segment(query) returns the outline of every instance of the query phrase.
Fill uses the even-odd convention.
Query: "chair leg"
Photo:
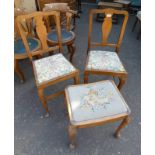
[[[70,54],[70,62],[74,61],[73,60],[73,56],[75,52],[75,45],[73,44],[71,44],[67,46],[68,48],[68,50]]]
[[[132,28],[132,32],[133,32],[135,28],[138,21],[137,17],[136,20]]]
[[[118,89],[121,90],[121,89],[125,83],[126,81],[126,79],[124,78],[119,78],[119,80]]]
[[[19,65],[18,60],[14,60],[14,68],[15,72],[18,76],[20,78],[20,82],[23,83],[25,79],[23,74],[21,70],[20,69]]]
[[[38,88],[38,94],[42,103],[42,104],[46,111],[45,117],[49,117],[49,112],[46,99],[45,98],[44,93],[44,89],[42,89]]]
[[[74,149],[76,145],[76,141],[77,131],[76,127],[75,127],[71,125],[69,125],[68,129],[70,142],[69,145],[70,149]]]
[[[120,138],[120,132],[123,128],[129,124],[131,120],[129,116],[124,119],[116,130],[114,134],[114,135],[116,138]]]
[[[88,83],[88,76],[90,76],[86,73],[84,73],[84,82],[85,84]]]
[[[80,83],[80,79],[79,74],[78,75],[77,74],[75,78],[74,76],[74,84],[79,84]]]

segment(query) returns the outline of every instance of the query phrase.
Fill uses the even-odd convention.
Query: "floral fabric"
[[[128,107],[123,98],[119,92],[111,81],[105,81],[101,82],[98,82],[90,84],[71,86],[66,89],[66,93],[68,93],[69,98],[71,107],[72,115],[75,122],[77,122],[95,119],[102,118],[106,117],[120,114],[127,113],[130,111]]]
[[[34,61],[34,65],[36,70],[37,79],[38,83],[41,83],[46,81],[51,80],[60,76],[63,76],[75,71],[76,70],[74,66],[72,66],[72,64],[61,54],[55,54],[57,55],[51,56]]]
[[[125,70],[118,56],[115,52],[103,51],[90,51],[90,54],[88,60],[87,69],[90,70],[98,70],[113,71],[118,72],[116,71],[122,72],[126,71]]]

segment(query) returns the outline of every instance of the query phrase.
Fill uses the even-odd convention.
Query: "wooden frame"
[[[49,112],[47,104],[47,100],[51,99],[60,95],[64,93],[64,91],[61,91],[51,95],[47,96],[44,95],[44,89],[56,83],[72,78],[74,79],[74,83],[77,84],[79,83],[79,72],[77,69],[73,72],[64,76],[60,76],[57,78],[44,82],[40,84],[37,81],[36,71],[35,68],[33,58],[33,56],[38,55],[43,55],[44,53],[56,50],[60,50],[61,53],[62,51],[61,33],[60,26],[60,13],[55,11],[50,11],[52,12],[37,12],[27,15],[18,16],[16,20],[17,20],[17,25],[22,39],[26,49],[27,54],[32,63],[35,77],[36,85],[38,90],[38,94],[42,103],[42,104],[46,111],[46,115],[44,116],[48,117],[49,116]],[[23,19],[26,20],[34,19],[36,24],[36,32],[41,43],[41,48],[38,50],[34,52],[30,51],[30,49],[27,41],[26,36],[21,25],[21,22]],[[56,24],[56,28],[58,36],[58,44],[55,46],[49,47],[47,43],[47,29],[44,24],[44,19],[49,16],[54,16],[54,17]]]
[[[68,92],[66,88],[65,91],[65,99],[68,111],[70,123],[68,129],[70,141],[69,147],[72,149],[74,149],[76,145],[76,143],[77,129],[82,128],[92,127],[109,123],[122,120],[121,124],[119,126],[116,130],[114,134],[115,137],[118,138],[120,137],[120,132],[130,121],[131,120],[129,116],[130,114],[130,109],[128,109],[128,112],[112,116],[97,119],[89,120],[85,121],[77,122],[74,121],[72,112],[71,105]],[[111,81],[114,86],[119,93],[124,102],[125,105],[126,103],[122,97],[121,94],[117,88],[113,81]],[[103,81],[98,81],[100,82],[91,83],[88,85],[95,85],[97,83],[103,83]],[[80,84],[77,86],[82,85],[86,85],[84,84]]]
[[[128,12],[126,11],[110,9],[102,9],[104,10],[98,9],[91,9],[89,15],[89,25],[88,40],[88,44],[87,55],[91,48],[92,47],[96,47],[101,46],[105,47],[107,46],[115,48],[116,53],[118,54],[125,30],[126,24],[127,24],[128,16]],[[88,55],[86,63],[86,66],[84,74],[84,83],[88,83],[88,77],[90,74],[105,75],[109,75],[114,77],[118,77],[120,81],[118,85],[118,88],[121,89],[125,82],[127,78],[127,73],[126,71],[122,72],[118,72],[105,70],[104,71],[96,70],[91,70],[87,69],[87,66],[89,55]],[[112,26],[112,16],[113,14],[120,15],[124,15],[124,19],[119,36],[118,41],[116,44],[112,43],[108,43],[108,39]],[[92,34],[93,16],[96,14],[105,14],[105,19],[102,25],[102,41],[99,43],[95,42],[91,42]]]

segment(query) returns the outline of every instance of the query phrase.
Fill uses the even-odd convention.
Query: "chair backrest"
[[[66,30],[69,31],[71,30],[71,23],[73,15],[76,15],[77,12],[73,10],[71,10],[67,3],[52,3],[48,4],[45,4],[45,7],[43,9],[44,12],[52,11],[56,11],[60,12],[61,19],[60,22],[61,20],[61,25],[62,27],[66,27]],[[48,22],[50,24],[49,27],[49,31],[51,31],[51,24],[52,23]],[[48,19],[49,21],[52,19]]]
[[[33,37],[35,36],[35,33],[33,27],[33,22],[30,20],[26,20],[28,21],[24,20],[21,22],[23,29],[25,30],[25,34],[26,32],[28,36]],[[27,11],[23,8],[14,8],[14,19],[15,19],[20,15],[24,15],[32,13],[33,12]],[[15,36],[15,40],[16,39],[20,38],[20,36],[17,26],[16,20],[14,20],[14,30],[15,34],[14,32]]]
[[[90,10],[89,15],[89,24],[88,41],[88,51],[89,51],[91,47],[100,46],[109,46],[115,48],[115,49],[118,54],[120,47],[120,46],[122,42],[123,37],[127,22],[128,18],[128,12],[123,10],[118,10],[112,9],[108,8],[110,9],[94,9]],[[92,42],[92,35],[93,19],[93,15],[95,15],[96,14],[104,14],[105,16],[104,20],[102,24],[102,41],[98,43],[96,42]],[[110,34],[112,27],[112,17],[114,14],[118,15],[122,15],[124,16],[120,32],[117,43],[113,44],[115,43],[108,43],[108,38]]]
[[[35,12],[30,14],[18,16],[16,19],[18,29],[20,33],[24,45],[29,58],[31,59],[29,60],[33,60],[33,56],[38,54],[42,55],[47,52],[53,51],[59,49],[61,52],[62,50],[61,32],[60,23],[60,15],[59,13],[55,11],[50,11],[52,12]],[[32,25],[34,25],[37,36],[41,43],[41,48],[39,50],[35,51],[34,52],[30,51],[29,45],[27,40],[28,34],[25,30],[22,23],[23,21],[23,20],[27,21],[31,21],[35,24]],[[46,18],[49,16],[54,16],[58,38],[58,45],[50,47],[49,46],[47,42],[47,29],[44,23]]]

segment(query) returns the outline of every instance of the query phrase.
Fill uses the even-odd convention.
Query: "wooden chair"
[[[118,56],[118,54],[123,37],[126,25],[128,18],[128,13],[129,12],[125,11],[110,9],[104,9],[102,10],[98,9],[94,9],[90,11],[89,16],[89,21],[88,48],[87,52],[88,56],[87,58],[86,65],[84,73],[84,83],[87,83],[88,81],[88,77],[90,74],[105,75],[116,77],[120,78],[119,79],[119,83],[118,88],[121,89],[127,78],[127,73],[123,65]],[[98,13],[101,14],[101,13],[105,14],[105,18],[104,21],[102,25],[102,41],[99,43],[90,41],[92,40],[92,27],[93,15]],[[118,41],[116,44],[108,42],[108,38],[112,27],[112,18],[113,14],[125,15],[124,16],[124,18],[120,33],[118,40]],[[95,50],[91,50],[90,51],[91,47],[96,47],[100,46],[106,47],[107,46],[115,48],[115,52],[103,51]],[[89,51],[89,55],[88,53]]]
[[[26,9],[20,8],[15,8],[15,14],[14,12],[15,18],[14,16],[15,21],[14,26],[14,31],[15,35],[14,40],[14,68],[15,72],[18,76],[20,79],[21,83],[23,83],[25,78],[19,66],[19,62],[20,60],[28,58],[28,56],[24,45],[19,33],[17,26],[16,19],[18,15],[25,15],[30,13],[31,12],[24,10]],[[36,39],[33,27],[33,22],[31,21],[24,21],[23,19],[22,23],[21,23],[25,33],[27,36],[27,38],[31,51],[35,51],[39,49],[41,47],[40,45],[40,41],[37,39]]]
[[[47,100],[51,99],[60,95],[64,93],[64,91],[61,91],[51,95],[47,96],[44,95],[44,91],[47,87],[66,80],[73,78],[75,83],[79,83],[79,71],[64,57],[61,53],[54,55],[36,60],[33,59],[34,56],[39,54],[43,56],[46,53],[50,51],[60,50],[60,53],[62,50],[61,34],[60,25],[60,14],[57,12],[54,11],[50,12],[37,12],[27,15],[18,16],[17,19],[17,25],[23,42],[28,56],[33,65],[33,69],[35,77],[36,85],[38,90],[38,94],[42,103],[42,104],[46,111],[46,115],[44,116],[48,117],[49,116],[49,112],[47,104]],[[35,22],[35,26],[36,32],[41,43],[41,47],[38,51],[32,52],[29,45],[24,31],[21,22],[24,20],[34,20]],[[55,20],[57,33],[58,37],[58,45],[54,46],[48,46],[47,41],[47,30],[44,24],[44,19],[48,17],[49,16],[53,16]]]
[[[118,138],[120,137],[120,131],[129,123],[130,119],[130,110],[122,96],[113,81],[105,80],[107,81],[102,81],[89,84],[85,84],[69,86],[65,89],[65,93],[67,106],[68,110],[70,123],[68,128],[70,141],[69,147],[74,150],[76,143],[76,141],[77,129],[91,127],[101,125],[107,123],[114,122],[120,120],[122,120],[122,122],[118,128],[116,130],[114,136]]]
[[[75,43],[74,45],[75,38],[75,34],[71,29],[71,24],[72,16],[77,13],[76,12],[72,10],[70,10],[69,6],[62,6],[66,3],[51,3],[48,7],[44,7],[44,9],[42,9],[46,12],[51,11],[56,11],[60,12],[62,18],[61,19],[61,25],[62,29],[61,30],[62,40],[62,44],[67,47],[70,54],[70,60],[72,63],[74,52],[75,54]],[[58,43],[57,40],[57,36],[55,27],[53,30],[51,27],[50,20],[52,18],[49,18],[47,23],[48,27],[48,35],[47,39],[49,44],[52,45],[56,45]]]

